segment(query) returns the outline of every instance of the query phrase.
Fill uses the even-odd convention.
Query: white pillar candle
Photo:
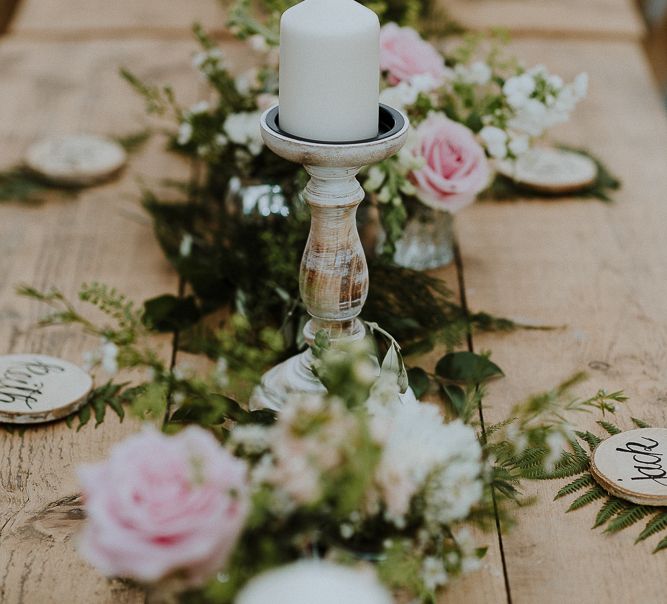
[[[280,39],[279,123],[282,130],[298,137],[321,141],[340,142],[364,140],[375,137],[378,133],[379,72],[379,20],[374,12],[353,0],[305,0],[285,11],[281,18]]]

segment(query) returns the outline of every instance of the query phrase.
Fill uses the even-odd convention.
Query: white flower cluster
[[[480,137],[484,143],[489,154],[496,159],[503,159],[510,154],[516,157],[526,152],[529,148],[531,138],[539,137],[549,128],[568,121],[577,104],[586,96],[588,87],[588,74],[580,73],[571,83],[565,84],[560,76],[552,74],[541,64],[519,75],[506,79],[502,89],[506,107],[485,119],[486,125],[480,132]]]
[[[290,512],[296,506],[316,503],[321,497],[326,474],[344,464],[347,454],[355,451],[357,438],[360,433],[360,425],[355,416],[347,411],[342,402],[325,398],[319,394],[306,394],[297,396],[281,411],[275,424],[270,427],[248,426],[238,426],[232,432],[230,442],[232,446],[253,454],[266,453],[253,471],[252,480],[256,487],[268,483],[273,489],[274,511],[285,514]]]
[[[198,52],[193,56],[192,65],[197,69],[206,77],[212,77],[221,69],[224,56],[220,48],[212,48],[210,49]]]
[[[421,93],[430,93],[437,89],[441,83],[429,74],[422,74],[411,77],[409,80],[405,80],[394,86],[390,86],[382,90],[380,94],[380,102],[395,108],[402,110],[415,103]]]
[[[445,423],[437,406],[419,402],[401,402],[397,395],[391,396],[390,389],[374,390],[368,404],[371,415],[371,432],[382,447],[381,459],[376,473],[376,480],[385,508],[385,516],[399,528],[403,526],[416,498],[421,498],[426,523],[433,528],[465,518],[483,495],[482,473],[482,450],[473,429],[459,420]]]

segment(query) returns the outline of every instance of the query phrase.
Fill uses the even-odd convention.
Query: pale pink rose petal
[[[413,77],[426,74],[431,76],[437,82],[443,81],[447,73],[443,58],[434,47],[424,40],[420,36],[415,30],[409,27],[400,27],[394,23],[388,23],[381,29],[380,38],[380,69],[388,73],[389,84],[395,85],[402,81],[409,80]]]
[[[472,132],[466,126],[448,119],[444,114],[433,113],[417,127],[416,132],[420,142],[415,149],[415,153],[422,156],[426,164],[411,173],[410,177],[417,189],[416,196],[427,205],[437,209],[454,213],[473,202],[479,192],[488,185],[491,173],[485,153]]]
[[[147,429],[114,447],[109,458],[103,463],[82,467],[79,472],[88,519],[79,543],[81,555],[106,575],[128,577],[143,582],[154,582],[176,571],[183,573],[192,584],[198,584],[224,565],[242,530],[248,509],[248,490],[245,463],[226,452],[209,432],[197,427],[191,427],[170,438],[153,429]]]

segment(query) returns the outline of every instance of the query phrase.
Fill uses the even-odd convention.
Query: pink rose
[[[154,582],[176,571],[183,571],[188,584],[199,584],[224,565],[242,530],[248,509],[248,501],[245,463],[228,453],[209,432],[197,427],[189,427],[175,436],[167,436],[150,427],[115,446],[106,462],[82,467],[79,472],[88,520],[80,542],[80,554],[106,576],[128,577],[143,582]]]
[[[443,57],[411,27],[400,27],[394,23],[389,23],[382,27],[380,34],[380,69],[389,73],[389,84],[394,85],[418,75],[427,74],[433,77],[435,81],[442,82],[447,72]]]
[[[410,176],[417,189],[416,196],[425,204],[435,209],[448,211],[454,213],[473,202],[477,194],[487,186],[491,173],[484,150],[477,141],[472,131],[463,125],[449,119],[442,114],[433,113],[416,128],[416,135],[419,141],[414,151],[416,155],[421,155],[426,162],[423,167],[412,172]]]

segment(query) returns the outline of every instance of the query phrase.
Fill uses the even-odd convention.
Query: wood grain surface
[[[485,30],[493,28],[504,28],[515,36],[538,34],[542,36],[565,38],[570,37],[625,39],[634,40],[640,39],[644,35],[645,27],[633,0],[437,0],[437,6],[445,10],[450,17],[465,27],[478,30]]]
[[[188,37],[193,22],[198,21],[208,29],[219,30],[223,28],[226,14],[221,2],[214,0],[69,0],[65,3],[60,0],[21,0],[9,27],[9,32],[37,38],[58,38],[62,37],[92,39],[103,37],[120,38]]]
[[[514,46],[528,62],[542,61],[568,77],[587,69],[592,77],[591,97],[562,131],[561,139],[597,151],[624,180],[625,186],[613,207],[593,201],[534,201],[475,205],[457,218],[467,296],[472,308],[534,322],[567,326],[558,331],[475,336],[475,349],[490,349],[508,377],[492,385],[484,413],[491,419],[530,393],[548,388],[586,366],[592,377],[580,390],[585,395],[599,388],[624,389],[632,396],[631,413],[665,426],[667,394],[667,245],[665,237],[667,174],[667,126],[638,44],[620,41],[584,41],[525,38]],[[207,1],[155,3],[148,13],[150,3],[100,3],[99,10],[74,3],[64,12],[54,0],[26,0],[13,37],[0,39],[0,168],[12,165],[31,141],[46,133],[84,129],[103,134],[133,131],[142,123],[142,104],[115,75],[118,65],[127,64],[144,77],[170,82],[193,102],[198,94],[189,64],[194,46],[185,40],[194,12],[213,10]],[[149,180],[188,174],[188,167],[162,152],[162,141],[153,140],[117,182],[86,191],[75,200],[53,196],[40,206],[0,204],[0,353],[38,351],[80,362],[82,352],[97,344],[71,331],[26,331],[43,310],[14,296],[13,285],[24,281],[40,287],[57,285],[73,296],[82,281],[98,280],[115,285],[138,300],[176,289],[176,279],[158,250],[147,220],[138,209],[136,175]],[[78,559],[73,544],[82,518],[74,469],[79,463],[100,459],[114,442],[138,428],[135,423],[110,420],[96,430],[90,425],[77,434],[59,423],[27,431],[23,437],[0,432],[0,601],[9,604],[142,602],[145,596],[119,582],[108,582]],[[504,564],[496,534],[479,537],[491,545],[483,570],[453,585],[440,601],[448,604],[641,602],[651,604],[663,603],[664,557],[650,555],[650,545],[633,546],[633,530],[611,537],[592,532],[593,508],[565,516],[566,502],[551,502],[558,483],[530,483],[539,503],[522,511],[517,527],[503,532]],[[637,31],[626,27],[627,5],[619,0],[570,1],[570,12],[541,12],[534,31],[545,37],[605,31],[601,37],[631,40]],[[502,0],[466,0],[489,24],[508,19]],[[524,10],[509,22],[521,30],[544,1],[511,2]],[[159,32],[183,36],[183,41],[151,40]],[[452,267],[439,273],[453,287],[457,276]],[[596,7],[597,23],[583,18],[589,5]],[[72,28],[74,41],[61,34],[68,23]],[[34,26],[24,27],[32,13]]]

